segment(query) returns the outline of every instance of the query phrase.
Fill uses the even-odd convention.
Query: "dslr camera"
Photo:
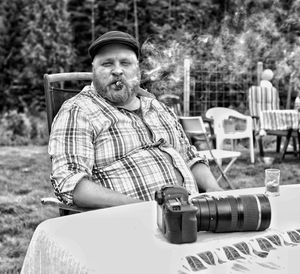
[[[160,190],[155,192],[155,199],[157,203],[157,223],[159,228],[169,242],[178,244],[183,243],[190,243],[197,240],[197,231],[225,232],[260,231],[267,229],[271,221],[271,208],[269,200],[267,196],[263,194],[241,195],[236,197],[232,196],[213,197],[206,194],[193,198],[189,200],[189,194],[187,190],[181,186],[165,185]]]

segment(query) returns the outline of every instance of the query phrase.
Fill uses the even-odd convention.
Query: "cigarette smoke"
[[[182,94],[183,70],[183,61],[185,55],[182,46],[178,42],[174,41],[170,41],[167,46],[160,45],[156,42],[152,42],[148,40],[142,45],[141,49],[143,60],[141,64],[142,85],[157,96],[168,93],[177,94]]]

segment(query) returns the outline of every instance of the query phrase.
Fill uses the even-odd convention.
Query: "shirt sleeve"
[[[195,146],[191,145],[184,131],[182,126],[179,122],[176,114],[169,108],[166,105],[162,104],[173,118],[175,122],[175,127],[177,131],[179,140],[180,140],[180,150],[179,152],[189,167],[191,169],[193,165],[197,163],[202,163],[208,166],[209,166],[209,163],[206,157],[200,155]]]
[[[94,131],[87,115],[77,106],[68,107],[63,107],[55,118],[52,126],[48,150],[51,158],[52,166],[52,172],[50,178],[56,195],[58,199],[69,205],[73,205],[73,193],[74,189],[81,179],[85,177],[89,178],[92,174],[92,170],[94,163],[94,156],[93,141]]]

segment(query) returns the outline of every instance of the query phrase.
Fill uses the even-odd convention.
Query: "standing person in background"
[[[195,193],[199,191],[217,191],[222,190],[218,185],[208,166],[208,161],[200,157],[195,147],[190,145],[175,114],[164,105],[152,97],[144,96],[148,93],[140,88],[139,49],[138,42],[129,34],[117,31],[112,31],[104,34],[94,41],[88,49],[92,60],[93,80],[90,86],[86,86],[79,94],[65,102],[53,122],[49,144],[49,151],[52,161],[52,170],[51,179],[55,192],[59,199],[66,203],[88,208],[98,208],[121,205],[154,199],[154,192],[166,184],[181,185],[191,193]]]

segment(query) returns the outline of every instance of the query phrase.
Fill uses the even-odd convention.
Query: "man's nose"
[[[123,75],[123,71],[122,67],[118,64],[117,64],[113,67],[112,72],[112,73],[114,76],[118,76]]]

